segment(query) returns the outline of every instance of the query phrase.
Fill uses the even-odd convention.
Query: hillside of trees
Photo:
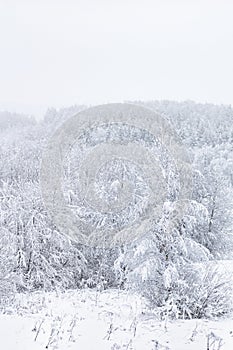
[[[66,237],[54,224],[43,202],[40,185],[40,169],[42,156],[48,141],[58,127],[67,119],[85,108],[85,106],[74,106],[58,110],[50,108],[41,121],[36,121],[32,117],[4,112],[0,112],[0,297],[3,301],[18,292],[38,290],[59,290],[83,288],[97,288],[101,290],[111,288],[128,289],[133,290],[146,297],[153,307],[168,308],[172,316],[198,317],[224,314],[229,310],[228,295],[229,287],[209,262],[233,258],[233,110],[231,106],[204,104],[199,104],[192,102],[153,101],[147,102],[135,101],[134,103],[155,110],[165,118],[176,132],[189,154],[192,165],[192,196],[186,201],[181,215],[177,215],[177,203],[171,200],[165,202],[159,217],[154,219],[154,227],[136,242],[109,249],[82,246]],[[174,215],[176,220],[168,235],[166,231],[167,224]]]

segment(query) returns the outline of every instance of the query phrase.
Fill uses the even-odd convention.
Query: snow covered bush
[[[208,318],[219,317],[229,313],[233,310],[232,297],[233,288],[232,283],[232,275],[225,273],[222,268],[210,263],[197,264],[188,264],[180,269],[179,274],[170,284],[168,291],[167,289],[168,295],[163,311],[171,317],[192,318]]]
[[[138,292],[148,299],[152,307],[157,307],[164,313],[171,317],[196,318],[216,316],[222,315],[230,311],[230,306],[232,290],[231,286],[232,280],[220,271],[216,267],[209,263],[213,256],[208,248],[210,238],[208,228],[208,212],[204,206],[194,201],[188,201],[182,204],[182,211],[177,210],[177,203],[165,203],[164,210],[159,221],[155,223],[154,230],[123,252],[119,258],[118,267],[120,262],[124,269],[125,286]]]

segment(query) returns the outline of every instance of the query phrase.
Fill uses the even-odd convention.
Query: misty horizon
[[[6,3],[0,2],[0,39],[1,43],[0,86],[0,110],[34,115],[39,119],[49,107],[61,108],[73,105],[94,105],[106,103],[142,100],[168,100],[179,101],[192,100],[196,102],[232,105],[231,83],[233,79],[232,61],[233,53],[231,42],[233,35],[231,19],[233,4],[227,0],[221,1],[168,1],[119,1],[111,4],[104,0],[98,1],[98,6],[92,0],[67,2],[60,0],[55,5],[52,1],[30,2],[26,0],[18,2],[13,0]]]

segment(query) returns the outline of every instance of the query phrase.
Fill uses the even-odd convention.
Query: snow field
[[[119,349],[152,350],[156,349],[165,350],[207,350],[207,342],[209,337],[209,350],[233,350],[233,319],[211,320],[182,320],[172,321],[166,320],[160,321],[157,312],[152,313],[147,306],[145,300],[136,295],[121,291],[110,291],[100,292],[92,290],[83,290],[81,291],[68,291],[64,293],[45,293],[19,294],[11,306],[5,307],[5,312],[0,315],[0,328],[1,350],[37,350],[41,349],[78,350],[115,350]]]

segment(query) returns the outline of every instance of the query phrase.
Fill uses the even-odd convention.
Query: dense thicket
[[[60,124],[85,106],[76,106],[61,110],[49,109],[42,121],[36,123],[34,119],[24,116],[0,113],[0,275],[1,281],[0,294],[4,295],[19,291],[41,289],[94,287],[103,288],[117,287],[136,290],[148,297],[152,304],[164,308],[173,314],[199,317],[203,315],[224,313],[229,306],[223,300],[224,291],[215,271],[203,268],[201,263],[216,259],[232,258],[233,244],[233,111],[230,106],[218,106],[207,104],[197,104],[189,101],[181,103],[166,101],[153,101],[145,103],[136,101],[137,103],[156,110],[169,121],[189,152],[192,163],[193,188],[192,197],[183,204],[182,215],[178,215],[177,203],[167,201],[159,217],[155,218],[154,227],[141,239],[129,246],[124,246],[110,250],[88,248],[77,245],[59,232],[50,219],[43,204],[40,191],[39,174],[41,157],[47,141]],[[167,232],[167,223],[176,215],[174,225]],[[215,305],[219,297],[222,302]]]

